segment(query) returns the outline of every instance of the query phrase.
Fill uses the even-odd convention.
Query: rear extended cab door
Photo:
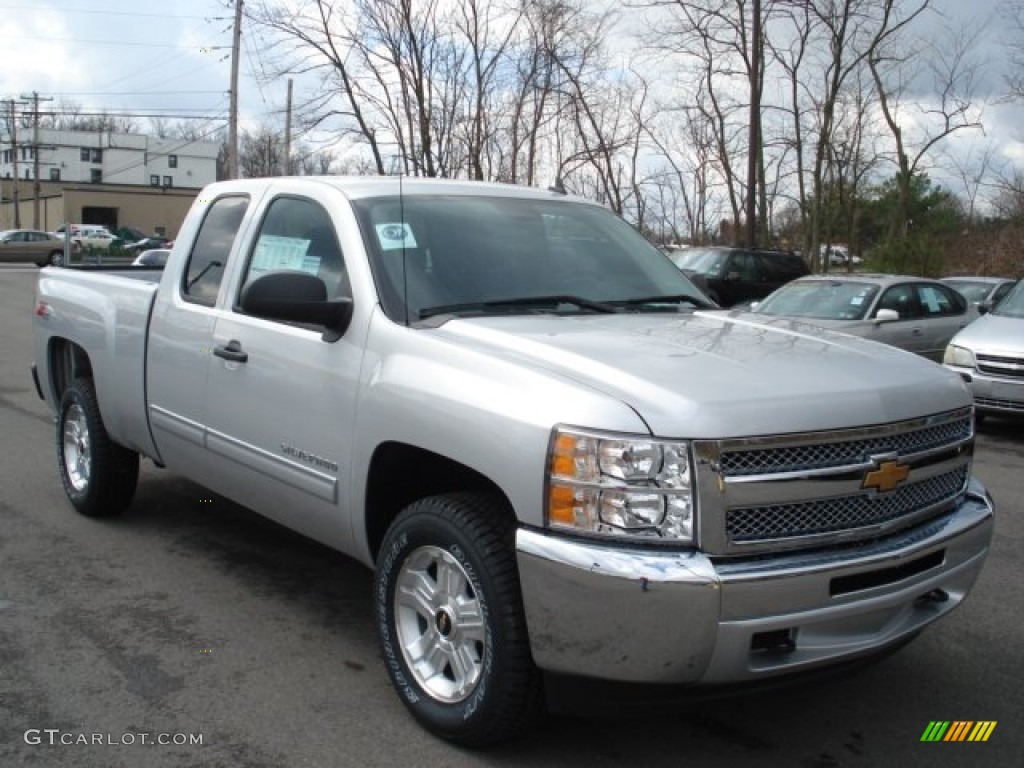
[[[151,431],[162,462],[173,469],[208,484],[205,456],[206,389],[217,310],[216,304],[227,268],[236,258],[259,201],[253,199],[253,190],[222,187],[219,191],[198,199],[187,217],[164,271],[152,314],[146,359],[146,399]]]

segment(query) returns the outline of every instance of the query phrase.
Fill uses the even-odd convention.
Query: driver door
[[[328,545],[344,548],[350,531],[346,493],[362,348],[349,335],[332,342],[323,340],[323,329],[246,315],[238,306],[237,290],[220,312],[214,327],[208,389],[207,445],[211,459],[231,485],[233,497],[265,515]],[[336,229],[325,202],[306,196],[281,194],[270,200],[238,284],[240,288],[261,272],[280,269],[297,270],[317,275],[327,284],[328,298],[351,295]]]

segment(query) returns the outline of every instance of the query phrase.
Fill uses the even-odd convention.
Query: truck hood
[[[960,376],[916,355],[873,342],[838,334],[782,318],[753,319],[697,314],[534,315],[450,320],[432,331],[452,343],[475,348],[479,353],[529,365],[598,390],[631,406],[657,436],[685,438],[721,438],[855,427],[907,419],[968,406],[971,398]]]

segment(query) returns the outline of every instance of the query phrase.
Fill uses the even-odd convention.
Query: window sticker
[[[395,222],[387,222],[385,223],[377,224],[375,228],[381,250],[387,251],[405,248],[417,248],[417,242],[411,228],[407,223]]]
[[[250,277],[272,270],[292,270],[301,271],[316,275],[320,265],[320,256],[307,254],[311,240],[307,239],[269,235],[261,235],[257,243],[249,271]]]
[[[850,304],[853,306],[859,306],[863,305],[864,301],[864,296],[856,296],[851,299]]]

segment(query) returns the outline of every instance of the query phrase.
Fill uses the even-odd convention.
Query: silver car
[[[993,310],[955,336],[946,350],[943,361],[950,368],[960,373],[971,389],[978,414],[995,413],[1024,415],[1024,282],[1020,282]]]
[[[806,276],[793,281],[776,290],[751,310],[753,315],[796,319],[813,325],[878,341],[910,351],[939,362],[950,339],[979,316],[978,310],[953,288],[939,281],[920,277],[866,274]]]
[[[978,276],[958,276],[941,279],[945,283],[952,286],[983,312],[988,311],[1000,302],[1018,281],[1009,278]]]

